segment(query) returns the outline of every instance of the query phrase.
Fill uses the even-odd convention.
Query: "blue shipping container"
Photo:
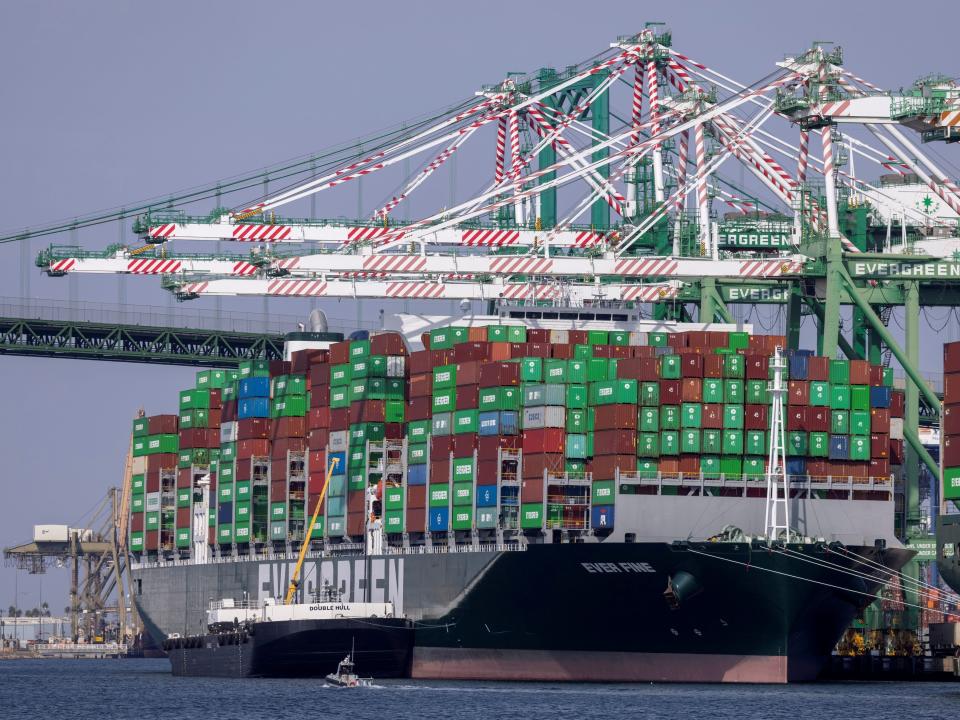
[[[484,436],[507,435],[514,435],[518,434],[518,413],[514,411],[487,411],[479,414],[479,435]]]
[[[427,484],[427,474],[428,464],[420,464],[418,465],[408,465],[407,472],[407,484],[410,486],[421,486]]]
[[[430,508],[429,527],[429,531],[445,531],[448,529],[449,519],[449,508]]]
[[[217,510],[217,517],[218,523],[225,524],[231,523],[233,520],[233,502],[221,503]]]
[[[347,464],[345,452],[337,452],[335,453],[330,453],[328,457],[328,466],[327,470],[329,470],[329,464],[335,459],[339,460],[333,473],[337,475],[344,474],[346,471]]]
[[[802,457],[789,457],[786,462],[786,470],[788,475],[806,475],[806,458]]]
[[[591,518],[592,528],[595,530],[612,528],[614,524],[614,506],[592,506]]]
[[[270,377],[251,377],[239,381],[238,394],[238,399],[253,398],[270,398]]]
[[[807,380],[808,376],[808,355],[794,354],[789,357],[789,378],[795,380]]]
[[[849,436],[843,435],[830,435],[829,460],[845,460],[849,459]]]
[[[887,387],[870,387],[870,406],[873,408],[889,408],[891,401],[891,388]]]
[[[495,507],[497,504],[497,485],[480,485],[476,487],[476,507]]]
[[[238,400],[238,419],[255,418],[268,418],[270,415],[270,402],[268,397],[253,397],[245,399]],[[256,380],[262,378],[252,378]]]

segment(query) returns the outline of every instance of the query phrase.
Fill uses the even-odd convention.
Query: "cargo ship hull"
[[[308,585],[329,581],[344,590],[347,600],[391,601],[415,626],[409,675],[418,678],[561,681],[789,682],[815,679],[841,634],[881,584],[881,579],[859,578],[839,569],[855,565],[824,546],[799,545],[782,552],[751,543],[594,542],[578,544],[536,544],[523,550],[419,553],[325,558],[312,561],[306,573]],[[147,628],[157,637],[202,633],[204,597],[242,595],[270,597],[288,579],[292,561],[247,561],[134,569],[136,602]],[[856,545],[848,549],[896,570],[910,558],[910,551]],[[669,583],[686,578],[670,604],[664,594]]]
[[[351,619],[302,620],[257,623],[249,628],[238,628],[236,632],[202,634],[164,640],[163,645],[169,657],[173,674],[179,676],[247,677],[324,677],[335,670],[339,661],[352,651],[357,670],[360,674],[380,678],[409,677],[411,669],[413,630],[410,622],[399,618],[366,618],[361,620]]]

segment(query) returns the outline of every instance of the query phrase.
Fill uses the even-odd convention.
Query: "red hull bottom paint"
[[[414,647],[412,677],[420,679],[551,681],[610,682],[718,682],[741,683],[786,683],[788,659],[782,656],[749,656],[739,655],[553,651],[521,650],[503,650]]]

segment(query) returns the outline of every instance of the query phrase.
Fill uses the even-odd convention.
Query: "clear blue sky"
[[[898,88],[933,70],[960,76],[955,45],[960,9],[958,3],[828,2],[579,2],[521,3],[492,0],[482,3],[422,2],[387,3],[249,2],[34,2],[7,4],[0,30],[0,51],[5,103],[0,148],[0,229],[19,228],[165,194],[318,150],[467,97],[482,84],[496,82],[508,72],[571,64],[595,54],[620,35],[636,33],[646,21],[665,20],[673,29],[675,47],[738,79],[749,82],[770,73],[776,60],[809,46],[812,40],[832,40],[844,46],[847,67],[885,87]],[[154,412],[174,410],[175,392],[193,381],[191,369],[71,361],[0,358],[0,397],[4,406],[0,436],[0,546],[28,539],[33,523],[75,523],[109,486],[119,482],[131,416],[140,405]],[[0,250],[1,296],[18,296],[22,290],[20,249],[4,245]],[[118,281],[88,276],[75,281],[78,299],[115,303]],[[154,280],[132,278],[126,284],[129,302],[174,307]],[[27,292],[31,298],[67,298],[69,281],[45,278],[31,267]],[[43,594],[55,610],[66,605],[66,570],[46,575]],[[80,233],[81,244],[99,248],[118,239],[119,229],[110,227]],[[39,603],[39,579],[21,576],[21,606]],[[0,568],[0,608],[14,601],[14,573]],[[335,316],[351,319],[366,310],[341,305],[327,308]],[[285,314],[301,312],[303,307],[278,300],[268,309]],[[352,195],[338,214],[355,215],[356,199]],[[262,310],[261,301],[223,305]],[[959,165],[956,147],[939,150]],[[31,255],[44,243],[33,241]]]

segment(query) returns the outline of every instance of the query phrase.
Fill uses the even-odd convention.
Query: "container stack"
[[[210,476],[211,539],[224,551],[253,543],[291,546],[302,541],[308,519],[318,504],[330,461],[338,459],[312,539],[362,543],[367,528],[381,524],[390,543],[434,541],[463,542],[521,532],[610,530],[622,479],[668,477],[655,491],[665,494],[686,494],[704,478],[763,479],[768,453],[770,356],[785,338],[721,332],[639,332],[531,329],[516,325],[438,328],[423,336],[424,350],[409,352],[400,335],[385,333],[294,354],[290,362],[245,361],[237,371],[200,372],[195,387],[180,394],[180,415],[139,419],[134,426],[135,473],[131,509],[131,545],[137,551],[185,551],[191,544],[191,509],[202,477]],[[804,351],[788,351],[788,394],[785,410],[788,474],[800,477],[850,479],[888,478],[903,457],[903,393],[893,390],[890,370],[864,362],[823,358]],[[947,356],[960,377],[960,350]]]
[[[960,500],[960,342],[944,344],[944,380],[942,422],[942,444],[941,461],[943,481],[942,498],[946,500]]]

